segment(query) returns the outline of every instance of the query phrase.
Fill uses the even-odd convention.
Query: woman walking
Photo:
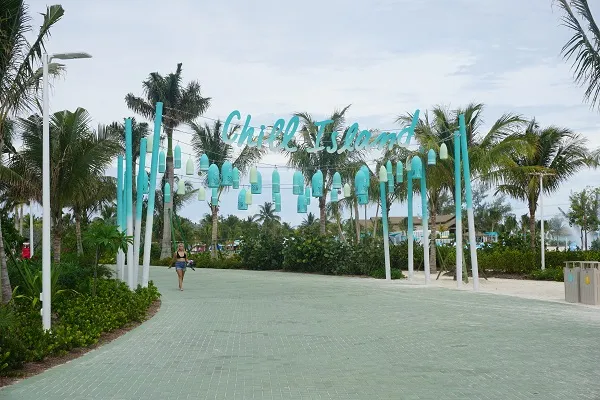
[[[182,243],[179,243],[177,250],[174,255],[173,259],[175,264],[176,270],[178,276],[179,290],[183,292],[183,281],[188,261],[187,254]]]

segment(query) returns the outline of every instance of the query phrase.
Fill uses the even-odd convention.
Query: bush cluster
[[[17,287],[14,298],[7,306],[0,306],[0,374],[9,374],[22,367],[24,363],[43,360],[47,356],[63,354],[75,348],[84,347],[96,343],[102,334],[123,327],[129,323],[142,321],[146,316],[149,306],[161,296],[151,281],[148,287],[130,291],[125,283],[107,278],[111,272],[104,267],[99,267],[95,296],[91,294],[93,270],[91,266],[83,264],[79,265],[69,261],[55,269],[61,272],[57,278],[58,286],[52,301],[53,323],[52,332],[45,332],[42,328],[42,320],[39,312],[40,304],[31,302],[31,295],[23,291],[27,284],[23,282],[25,274],[19,273],[18,268],[28,268],[34,277],[38,273],[39,265],[32,263],[12,263],[9,270],[11,279]]]

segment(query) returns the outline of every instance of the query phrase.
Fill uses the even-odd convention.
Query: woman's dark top
[[[184,262],[186,258],[186,254],[184,251],[182,256],[179,252],[180,251],[177,251],[176,256],[177,256],[177,260],[184,260]]]

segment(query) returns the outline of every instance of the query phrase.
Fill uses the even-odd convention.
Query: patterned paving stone
[[[154,318],[117,340],[64,365],[0,390],[1,400],[116,399],[400,399],[404,400],[443,399],[600,399],[600,313],[595,309],[494,295],[410,286],[373,280],[266,272],[197,270],[187,272],[184,292],[178,292],[175,271],[153,267],[152,277],[163,294],[163,306]]]

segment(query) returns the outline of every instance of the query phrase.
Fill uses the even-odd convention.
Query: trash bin
[[[579,283],[580,289],[580,299],[581,303],[591,305],[596,305],[600,304],[600,270],[596,268],[585,267],[581,268],[580,275]]]
[[[565,301],[572,303],[577,303],[581,301],[580,294],[580,275],[581,267],[573,267],[566,264],[569,266],[564,267],[564,277],[565,297]]]

